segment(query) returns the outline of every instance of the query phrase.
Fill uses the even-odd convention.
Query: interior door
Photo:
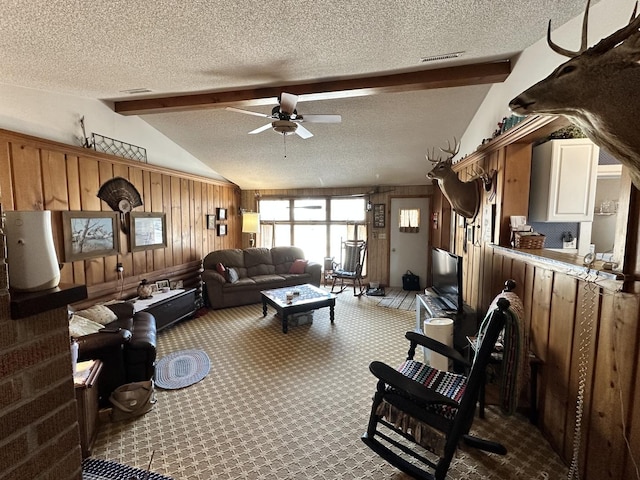
[[[429,198],[410,198],[391,198],[390,228],[390,259],[389,286],[394,287],[402,287],[402,276],[408,269],[420,277],[420,285],[423,290],[426,286],[427,272],[429,233],[429,219],[430,207]],[[399,228],[400,209],[419,209],[419,227],[417,232],[401,232]]]

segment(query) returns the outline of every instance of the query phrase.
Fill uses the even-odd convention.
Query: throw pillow
[[[103,328],[103,325],[83,317],[77,314],[73,314],[69,322],[69,328],[70,336],[77,338],[86,335],[98,332],[99,330]]]
[[[102,325],[105,325],[113,321],[117,320],[117,316],[112,310],[107,307],[103,305],[95,305],[95,306],[76,312],[80,316]]]
[[[222,263],[218,263],[217,262],[216,267],[217,272],[224,276],[226,271],[225,267]]]
[[[228,281],[231,283],[235,283],[239,280],[239,276],[236,270],[236,269],[229,267],[228,269],[227,267],[228,277]]]
[[[289,273],[294,274],[301,274],[305,272],[305,269],[307,264],[307,260],[300,259],[296,259],[293,263],[290,268]]]

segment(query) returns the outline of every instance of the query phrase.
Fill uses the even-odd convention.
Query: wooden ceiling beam
[[[335,80],[321,80],[309,83],[249,88],[239,90],[199,93],[120,101],[114,101],[114,111],[123,115],[139,115],[213,108],[223,108],[229,106],[243,106],[275,104],[279,95],[284,91],[300,96],[303,101],[332,99],[371,95],[384,93],[466,86],[502,82],[510,75],[511,65],[509,60],[449,67],[412,72],[369,77]]]

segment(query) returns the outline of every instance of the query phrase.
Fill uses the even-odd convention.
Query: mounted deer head
[[[636,17],[637,2],[629,24],[610,35],[591,48],[587,48],[587,29],[590,0],[588,0],[583,19],[581,48],[574,52],[558,46],[551,41],[551,21],[548,28],[547,42],[554,51],[571,59],[559,66],[546,78],[520,94],[509,103],[510,108],[519,115],[538,114],[564,115],[578,125],[592,141],[605,149],[629,168],[633,184],[640,189],[640,137],[637,126],[640,109],[640,97],[637,93],[637,87],[640,83],[640,16]]]
[[[441,158],[435,159],[435,152],[433,148],[431,154],[427,153],[426,159],[436,164],[433,168],[427,175],[428,178],[437,180],[440,188],[443,194],[447,199],[456,213],[468,219],[475,219],[479,210],[480,204],[480,188],[478,180],[483,176],[488,178],[483,169],[480,176],[475,176],[470,181],[466,182],[461,181],[456,172],[453,171],[452,164],[453,157],[459,152],[460,146],[454,137],[454,146],[452,147],[448,141],[448,149],[440,148],[442,152],[449,154],[449,156],[443,160]]]

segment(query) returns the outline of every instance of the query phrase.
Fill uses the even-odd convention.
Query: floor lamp
[[[260,224],[259,213],[251,212],[244,212],[242,216],[242,233],[250,233],[250,247],[255,247],[255,241],[254,234],[259,233],[260,229]]]

